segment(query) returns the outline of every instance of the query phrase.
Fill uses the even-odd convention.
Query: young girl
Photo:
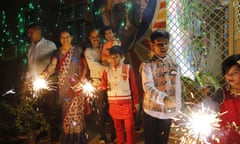
[[[132,67],[128,64],[124,64],[120,61],[123,59],[123,49],[119,46],[113,46],[110,50],[110,67],[107,68],[103,73],[101,85],[101,89],[106,89],[107,91],[109,107],[109,112],[113,119],[117,138],[117,144],[123,144],[125,143],[124,132],[124,127],[125,125],[126,132],[126,136],[127,144],[135,144],[134,115],[134,109],[138,110],[139,105],[138,104],[138,91],[133,70]]]
[[[220,143],[239,144],[240,142],[240,89],[240,55],[238,54],[239,55],[234,55],[230,56],[223,61],[222,66],[222,72],[226,82],[226,84],[224,85],[218,90],[213,98],[213,100],[219,104],[219,109],[220,113],[224,113],[221,117],[221,123],[220,121],[221,130],[217,132],[217,136],[220,140]]]

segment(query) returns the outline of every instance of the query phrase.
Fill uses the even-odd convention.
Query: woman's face
[[[224,75],[226,81],[231,87],[235,88],[239,88],[240,84],[240,69],[237,65],[233,65],[235,66],[232,66],[228,72]]]
[[[60,41],[62,45],[71,45],[72,41],[72,37],[73,38],[71,34],[65,31],[61,33],[60,36]]]

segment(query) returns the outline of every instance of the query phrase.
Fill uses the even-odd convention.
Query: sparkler
[[[33,80],[32,81],[30,86],[29,87],[29,88],[33,95],[33,98],[38,98],[42,91],[42,90],[46,90],[51,91],[56,90],[56,86],[54,86],[54,83],[52,81],[48,80],[38,77]]]
[[[33,89],[34,91],[38,91],[42,89],[48,89],[48,85],[46,80],[39,78],[34,81],[33,82]]]
[[[34,80],[32,84],[33,96],[35,98],[37,98],[40,92],[40,90],[47,89],[48,89],[48,84],[46,80],[41,78],[38,78]]]
[[[73,86],[72,89],[75,91],[81,91],[82,89],[82,91],[86,96],[90,97],[94,97],[94,93],[96,90],[96,89],[89,81],[85,80],[83,81],[78,83]]]
[[[209,143],[208,140],[209,137],[213,130],[218,130],[220,126],[219,123],[221,120],[220,121],[220,116],[221,114],[212,110],[208,107],[206,107],[202,104],[200,108],[199,107],[190,108],[192,107],[187,106],[187,111],[185,112],[181,112],[181,114],[178,119],[176,117],[176,120],[180,120],[181,122],[178,124],[180,129],[184,134],[181,138],[181,143],[183,144],[187,143],[188,144],[194,144]],[[212,134],[212,138],[216,139],[218,138],[213,135]]]
[[[87,111],[86,113],[91,113],[92,109],[93,109],[92,106],[95,96],[96,88],[91,84],[92,83],[86,80],[82,80],[84,81],[81,81],[76,84],[72,87],[71,88],[76,92],[81,91],[84,95],[85,103]]]

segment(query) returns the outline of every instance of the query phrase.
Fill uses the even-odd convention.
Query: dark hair
[[[110,26],[106,26],[103,31],[103,34],[105,34],[105,31],[110,30],[112,30],[113,33],[117,33],[116,32],[114,28]]]
[[[71,30],[69,29],[64,28],[60,30],[60,34],[58,35],[60,35],[64,32],[66,32],[70,34],[72,37],[73,35],[73,34]]]
[[[36,23],[34,23],[30,24],[27,28],[28,29],[32,28],[30,29],[35,29],[42,30],[42,26],[41,25]]]
[[[118,54],[122,55],[124,53],[124,49],[120,46],[116,45],[110,48],[112,49],[109,49],[110,55],[114,54]]]
[[[153,42],[155,41],[153,40],[160,38],[161,39],[165,39],[169,40],[170,39],[170,35],[167,31],[161,30],[157,30],[153,32],[152,33],[150,37],[152,43]]]
[[[94,28],[90,29],[90,30],[88,34],[88,37],[90,37],[91,33],[96,32],[94,31],[98,31],[98,32],[100,36],[100,29],[98,28]]]
[[[231,67],[236,65],[237,66],[240,68],[240,54],[234,54],[236,55],[232,55],[226,58],[222,63],[222,74],[225,75],[229,71]]]
[[[42,26],[40,24],[34,23],[30,25],[27,27],[27,30],[31,29],[35,30],[39,30],[42,34]]]

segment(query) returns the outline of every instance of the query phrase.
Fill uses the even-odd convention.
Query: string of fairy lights
[[[0,27],[1,29],[0,34],[1,38],[0,53],[0,59],[4,56],[4,51],[10,47],[14,47],[15,49],[15,53],[17,57],[23,57],[26,53],[28,45],[28,40],[26,36],[25,31],[26,27],[34,22],[40,23],[44,23],[45,20],[43,18],[47,15],[45,10],[43,10],[41,5],[40,2],[35,2],[37,1],[32,0],[23,7],[19,7],[18,11],[16,15],[17,23],[14,29],[9,28],[9,26],[7,22],[7,19],[14,19],[11,17],[7,17],[7,14],[5,10],[1,10],[0,20],[1,22]],[[94,17],[100,17],[100,8],[93,8],[95,0],[88,0],[82,1],[84,4],[84,11],[81,11],[82,8],[78,8],[80,4],[75,6],[75,12],[72,11],[67,4],[65,4],[64,0],[59,0],[57,17],[54,25],[52,26],[56,29],[60,28],[63,24],[62,20],[65,18],[69,18],[71,14],[75,15],[71,18],[76,20],[80,17],[85,19],[89,19],[88,15],[92,15]],[[84,31],[86,24],[86,22],[77,22],[77,25],[72,25],[64,22],[64,26],[69,29],[75,29],[76,34],[78,38],[82,40],[86,37],[86,32]],[[128,10],[132,8],[132,4],[130,3],[126,3],[125,6]],[[121,27],[125,27],[126,23],[123,20],[120,25]],[[48,32],[48,34],[46,35],[52,36],[52,32]],[[26,63],[26,59],[23,59],[23,62]]]
[[[38,22],[40,23],[42,22],[42,18],[43,12],[40,5],[32,2],[29,2],[27,6],[23,8],[24,7],[19,8],[18,12],[16,16],[17,19],[16,30],[10,30],[7,23],[7,19],[6,12],[3,10],[1,13],[1,18],[0,16],[1,23],[0,27],[2,30],[0,34],[1,38],[1,42],[0,49],[1,49],[0,53],[0,57],[2,57],[4,53],[5,50],[9,48],[15,48],[15,50],[16,54],[20,56],[25,54],[27,50],[28,42],[26,41],[25,30],[26,26],[34,22]],[[23,59],[23,62],[26,63],[26,61],[27,60]]]

